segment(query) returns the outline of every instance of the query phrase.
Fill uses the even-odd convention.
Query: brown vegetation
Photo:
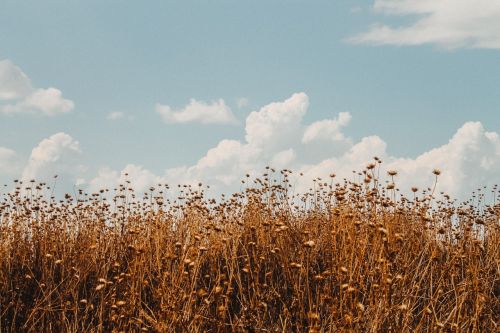
[[[376,161],[360,174],[362,182],[340,181],[337,185],[333,173],[329,179],[315,179],[313,190],[300,196],[291,194],[290,171],[275,172],[270,168],[250,186],[251,179],[247,177],[242,191],[219,201],[204,199],[204,186],[181,186],[175,199],[167,200],[168,185],[158,185],[138,200],[128,182],[117,189],[113,198],[105,199],[110,192],[68,195],[61,202],[45,194],[46,184],[18,184],[14,192],[3,195],[0,210],[0,332],[240,332],[430,332],[492,332],[498,329],[500,313],[500,206],[482,204],[480,191],[472,201],[459,205],[448,197],[435,195],[432,189],[421,191],[415,188],[408,199],[400,195],[395,184],[396,171],[389,171],[390,184],[383,186],[377,176],[379,165]],[[435,169],[436,180],[441,171]]]

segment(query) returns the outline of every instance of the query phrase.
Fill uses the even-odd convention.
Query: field
[[[500,307],[500,212],[498,187],[491,192],[476,192],[470,201],[461,204],[435,190],[435,183],[428,189],[414,189],[405,197],[400,195],[395,182],[396,171],[378,177],[379,165],[376,160],[360,173],[360,182],[338,179],[335,175],[312,182],[310,193],[295,194],[290,170],[276,171],[270,168],[258,179],[244,178],[240,193],[215,199],[206,198],[204,184],[169,188],[167,184],[159,184],[145,193],[134,193],[132,180],[116,188],[88,194],[82,192],[66,195],[61,201],[51,196],[50,183],[16,182],[16,190],[1,195],[0,210],[0,332],[422,332],[493,332],[499,329]],[[440,171],[435,169],[434,174],[438,184]]]

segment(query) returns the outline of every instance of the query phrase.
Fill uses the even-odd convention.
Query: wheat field
[[[359,181],[339,179],[333,174],[326,179],[315,178],[308,193],[295,194],[291,170],[276,171],[268,167],[260,178],[245,177],[239,193],[207,199],[205,184],[170,187],[160,183],[143,193],[135,193],[132,179],[114,189],[104,189],[96,193],[79,192],[67,195],[60,200],[51,195],[52,184],[16,181],[14,190],[2,194],[0,205],[0,332],[494,332],[499,330],[500,306],[500,209],[498,188],[476,192],[469,201],[462,203],[435,191],[436,183],[425,189],[413,188],[406,197],[398,190],[395,170],[379,177],[380,161],[376,160],[359,173]],[[435,180],[439,183],[440,170],[434,170]]]

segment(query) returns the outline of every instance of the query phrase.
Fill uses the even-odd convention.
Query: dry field
[[[460,204],[445,195],[434,193],[435,183],[428,189],[416,189],[406,198],[398,193],[395,171],[379,177],[379,164],[377,160],[359,174],[360,182],[337,179],[333,174],[327,179],[316,179],[310,192],[295,196],[291,170],[267,170],[263,176],[254,180],[248,177],[242,183],[242,192],[215,200],[205,198],[205,185],[173,187],[160,184],[146,193],[135,193],[128,181],[116,189],[92,194],[76,193],[59,200],[52,198],[48,184],[16,182],[17,190],[0,195],[0,332],[494,332],[499,330],[500,306],[500,212],[498,187],[491,192],[476,192],[469,202]],[[173,192],[179,197],[166,199]],[[435,170],[436,182],[440,172]]]

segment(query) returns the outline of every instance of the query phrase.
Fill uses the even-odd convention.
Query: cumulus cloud
[[[303,93],[297,93],[284,101],[269,104],[252,113],[246,118],[245,141],[231,140],[223,140],[203,156],[196,164],[167,170],[161,178],[165,181],[194,184],[199,181],[215,185],[224,190],[234,190],[245,173],[259,175],[267,164],[279,168],[290,168],[306,175],[297,181],[298,190],[306,190],[315,177],[326,177],[333,172],[340,178],[352,179],[354,170],[362,170],[374,156],[378,156],[384,160],[382,170],[397,169],[399,173],[397,185],[404,191],[408,191],[413,185],[423,189],[432,185],[433,179],[432,170],[437,167],[443,170],[437,189],[459,197],[464,197],[480,185],[492,185],[498,181],[497,176],[500,172],[500,143],[498,133],[486,131],[479,122],[469,122],[463,125],[447,143],[413,158],[402,158],[388,154],[386,142],[377,136],[368,136],[355,143],[341,131],[351,120],[351,114],[340,112],[336,118],[318,121],[308,125],[302,121],[309,107],[309,97]]]
[[[466,0],[375,0],[373,8],[376,12],[397,16],[409,16],[415,19],[408,25],[392,26],[382,23],[375,24],[368,31],[348,39],[355,43],[409,45],[434,44],[447,48],[483,48],[496,49],[500,48],[500,1],[478,0],[474,1]]]
[[[220,141],[216,146],[208,150],[206,154],[194,165],[177,167],[166,170],[162,176],[156,177],[147,170],[135,165],[128,165],[126,169],[135,168],[140,168],[142,175],[148,175],[137,185],[136,177],[132,178],[133,185],[141,191],[154,184],[162,181],[171,183],[196,184],[201,181],[212,185],[220,190],[232,190],[246,171],[255,175],[267,164],[273,161],[283,166],[294,159],[295,153],[290,147],[300,142],[300,137],[296,135],[295,131],[302,131],[301,120],[307,109],[309,102],[306,93],[298,93],[282,102],[276,102],[265,106],[258,111],[253,112],[246,118],[245,135],[245,140],[243,141],[225,139]],[[103,177],[114,178],[118,182],[120,178],[116,175],[122,175],[127,172],[124,168],[120,173],[114,173],[110,170],[102,170],[101,178],[103,183],[110,184],[108,180],[104,181]],[[92,187],[95,191],[101,181],[96,179]]]
[[[413,159],[409,158],[398,158],[387,153],[387,144],[378,136],[366,137],[356,144],[346,153],[339,157],[327,159],[316,165],[305,166],[300,170],[307,174],[306,180],[315,177],[327,177],[330,172],[334,172],[343,177],[352,179],[352,171],[362,169],[373,156],[378,156],[383,160],[382,171],[397,170],[396,184],[404,192],[408,193],[411,187],[416,186],[422,189],[432,186],[434,179],[432,169],[437,168],[443,171],[439,178],[438,189],[458,198],[465,198],[479,186],[492,186],[498,182],[498,174],[500,174],[500,141],[498,133],[486,131],[480,122],[466,122],[447,143],[422,154]]]
[[[96,191],[102,189],[114,189],[119,184],[123,184],[128,180],[132,180],[134,189],[138,191],[144,191],[151,186],[167,181],[162,177],[154,175],[152,172],[140,166],[132,164],[128,164],[120,173],[107,167],[99,169],[97,177],[96,177],[90,181],[89,186],[92,191]]]
[[[7,114],[32,113],[47,116],[54,116],[59,114],[68,113],[74,109],[74,102],[64,98],[60,90],[52,87],[36,89],[32,86],[31,81],[23,71],[9,60],[4,60],[0,62],[0,113]],[[2,101],[8,101],[8,103],[2,103]]]
[[[26,97],[22,100],[15,104],[5,105],[0,108],[1,111],[6,114],[27,113],[33,112],[47,116],[53,116],[64,113],[68,113],[75,107],[73,102],[62,97],[62,92],[55,88],[49,88],[47,89],[38,89]]]
[[[246,131],[245,137],[248,144],[257,147],[282,147],[291,143],[291,141],[296,140],[296,134],[300,129],[302,119],[306,112],[309,105],[309,97],[304,93],[296,93],[286,100],[282,102],[276,102],[265,106],[258,111],[251,112],[246,121],[245,131]]]
[[[364,137],[355,143],[341,131],[351,120],[350,113],[339,113],[337,117],[306,124],[303,119],[309,108],[309,97],[304,93],[298,93],[283,101],[271,103],[249,114],[246,120],[244,140],[225,139],[209,150],[195,164],[168,169],[158,175],[141,166],[129,164],[121,171],[105,168],[100,170],[98,176],[90,181],[90,189],[97,190],[104,187],[113,188],[126,180],[124,173],[128,174],[133,186],[139,191],[146,191],[148,187],[161,183],[178,184],[196,184],[200,182],[210,185],[217,193],[237,191],[241,185],[240,181],[248,173],[253,176],[260,176],[267,165],[277,168],[288,168],[305,175],[294,180],[296,191],[306,191],[311,185],[313,179],[317,177],[327,178],[333,172],[340,178],[352,179],[358,176],[352,171],[361,171],[376,155],[383,160],[382,174],[391,169],[397,170],[396,185],[407,194],[413,185],[422,189],[433,185],[432,169],[437,168],[442,170],[438,185],[438,191],[443,191],[455,197],[465,198],[478,186],[486,185],[491,186],[497,181],[500,173],[500,141],[498,133],[486,131],[480,122],[468,122],[458,129],[449,142],[443,144],[414,158],[402,158],[388,154],[387,143],[377,135]]]
[[[69,183],[75,184],[77,180],[86,169],[80,162],[81,149],[78,141],[74,140],[70,135],[61,132],[53,135],[48,138],[42,140],[32,151],[27,164],[22,173],[22,179],[27,180],[33,179],[40,180],[47,180],[51,178],[55,175],[60,175]]]
[[[361,171],[369,162],[373,161],[373,157],[376,156],[384,158],[387,157],[386,149],[387,147],[386,143],[378,136],[369,136],[361,139],[358,143],[354,144],[343,153],[324,159],[318,163],[301,165],[298,170],[305,175],[298,183],[298,190],[305,191],[311,184],[311,180],[318,177],[327,179],[331,173],[335,173],[338,179],[344,178],[353,180],[353,171]]]
[[[225,103],[223,99],[210,103],[193,99],[191,99],[188,105],[186,105],[183,109],[177,110],[173,110],[170,106],[158,104],[156,106],[156,111],[162,118],[165,123],[185,123],[196,122],[204,124],[233,124],[237,122],[236,118],[229,107]]]
[[[303,143],[308,143],[316,140],[327,141],[340,141],[345,139],[344,135],[341,130],[344,127],[348,125],[351,119],[350,113],[346,112],[340,112],[337,119],[329,119],[315,122],[307,127],[303,135],[302,140]]]
[[[221,189],[228,190],[234,187],[246,172],[255,175],[272,161],[284,166],[294,161],[295,153],[292,147],[301,141],[296,132],[302,132],[301,121],[309,104],[308,96],[304,93],[296,93],[283,102],[271,103],[263,107],[258,111],[251,112],[246,119],[245,134],[245,141],[231,140],[223,140],[215,147],[211,149],[193,166],[171,169],[166,171],[165,178],[170,181],[181,182],[193,184],[201,181],[217,186]]]
[[[274,167],[282,169],[286,168],[292,164],[296,158],[296,154],[293,148],[290,148],[276,153],[274,157],[271,159],[270,164]]]
[[[429,184],[433,176],[429,172],[429,166],[435,166],[444,171],[440,177],[439,182],[440,188],[453,195],[457,196],[469,194],[479,186],[485,185],[490,186],[499,181],[498,176],[500,172],[500,141],[498,133],[486,131],[480,122],[466,122],[453,136],[448,143],[420,155],[415,159],[404,159],[391,157],[387,167],[401,170],[401,185],[408,189],[414,179],[425,179]]]

